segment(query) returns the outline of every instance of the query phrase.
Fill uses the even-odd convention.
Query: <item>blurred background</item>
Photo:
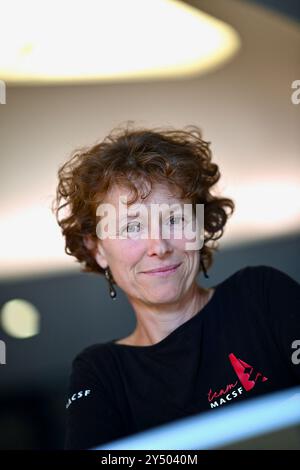
[[[64,241],[51,209],[57,182],[57,170],[75,148],[100,140],[113,128],[129,120],[141,126],[183,126],[194,124],[202,129],[204,139],[210,141],[215,162],[220,166],[222,176],[218,186],[219,192],[235,201],[236,210],[226,226],[208,280],[200,276],[199,282],[206,288],[214,285],[246,265],[270,265],[282,270],[300,282],[300,91],[300,9],[298,0],[202,0],[184,1],[162,0],[123,0],[41,2],[13,0],[9,2],[0,1],[1,21],[0,44],[0,134],[1,181],[0,238],[0,449],[56,449],[63,448],[66,398],[71,362],[75,355],[87,345],[129,335],[135,324],[134,315],[123,293],[117,288],[117,301],[111,301],[106,280],[100,276],[80,272],[80,265],[64,252]]]

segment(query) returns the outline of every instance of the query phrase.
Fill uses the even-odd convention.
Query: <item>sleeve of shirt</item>
[[[66,406],[66,423],[65,450],[78,449],[89,449],[94,447],[121,437],[123,433],[122,419],[106,384],[103,382],[95,365],[85,354],[81,353],[73,360],[69,384],[69,391]]]
[[[266,303],[266,308],[269,313],[269,319],[270,329],[272,329],[274,338],[295,381],[295,385],[300,384],[300,284],[287,274],[274,267],[268,266],[262,266],[264,285],[264,300]]]

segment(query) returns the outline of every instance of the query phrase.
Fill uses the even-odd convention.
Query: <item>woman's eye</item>
[[[176,216],[178,217],[173,216],[170,218],[170,222],[171,220],[175,220],[178,222],[175,222],[176,224],[182,222],[184,222],[184,216]]]
[[[134,222],[136,223],[127,224],[126,228],[127,233],[133,233],[138,231],[135,228],[141,225],[140,222]]]

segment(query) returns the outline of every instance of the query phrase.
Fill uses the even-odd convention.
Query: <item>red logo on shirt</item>
[[[247,391],[251,390],[255,385],[259,377],[261,377],[261,381],[264,382],[268,379],[259,372],[257,372],[253,380],[250,379],[254,369],[252,366],[238,358],[232,353],[230,353],[229,356],[230,361],[242,385],[245,389]]]
[[[226,394],[234,388],[238,383],[238,381],[237,381],[234,383],[228,384],[224,389],[220,389],[220,391],[212,392],[211,388],[209,392],[208,395],[208,401],[210,402],[214,399]]]
[[[208,393],[208,400],[210,403],[211,408],[213,408],[226,403],[226,402],[236,398],[243,393],[243,388],[248,392],[249,391],[254,388],[259,378],[261,378],[262,383],[269,379],[260,372],[256,372],[253,376],[254,367],[246,362],[237,357],[232,353],[229,354],[229,359],[234,370],[239,380],[233,383],[228,384],[227,386],[219,390],[214,392],[210,389]],[[244,387],[235,388],[239,382]],[[212,403],[213,399],[215,401]]]

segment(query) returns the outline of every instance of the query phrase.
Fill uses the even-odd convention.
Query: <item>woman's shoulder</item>
[[[298,284],[298,282],[294,279],[292,275],[288,273],[284,270],[270,265],[261,264],[259,265],[248,265],[242,268],[235,273],[238,279],[242,280],[252,281],[253,284],[259,284],[266,288],[269,286],[281,285],[282,286],[289,284]]]
[[[73,358],[71,362],[69,381],[70,383],[71,390],[79,389],[83,387],[91,389],[96,387],[99,390],[105,390],[109,395],[110,391],[110,384],[115,381],[117,376],[115,373],[116,365],[113,357],[105,343],[95,343],[81,349]]]
[[[257,265],[247,265],[235,271],[233,274],[226,278],[224,282],[229,281],[236,281],[240,282],[247,281],[251,281],[257,284],[263,281],[270,281],[270,282],[283,279],[288,277],[292,280],[291,276],[286,273],[282,270],[270,265],[261,264]]]
[[[300,285],[291,275],[280,269],[270,265],[261,264],[257,265],[247,265],[237,270],[232,274],[226,277],[219,285],[222,286],[218,291],[225,297],[234,295],[235,299],[243,301],[248,298],[250,303],[267,306],[271,299],[278,297],[288,299],[289,296],[299,296]]]
[[[237,277],[256,276],[262,276],[271,271],[278,271],[278,269],[271,266],[271,265],[260,264],[258,265],[247,265],[235,271],[234,275],[239,276]]]
[[[102,363],[106,363],[111,360],[111,355],[108,347],[107,346],[108,342],[104,342],[100,343],[94,343],[85,347],[78,352],[74,357],[72,363],[73,367],[78,364],[83,365],[89,366],[87,365],[93,366],[93,365],[97,366]]]
[[[269,270],[269,266],[263,265],[259,265],[253,266],[247,265],[238,269],[237,269],[230,274],[224,277],[222,281],[215,286],[219,292],[222,291],[222,293],[226,292],[231,292],[233,289],[238,291],[244,287],[249,288],[252,286],[260,284],[265,274]]]

